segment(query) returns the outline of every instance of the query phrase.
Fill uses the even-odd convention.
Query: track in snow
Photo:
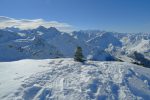
[[[104,62],[88,61],[83,64],[83,63],[74,62],[72,59],[59,59],[57,60],[50,60],[49,65],[50,69],[46,71],[34,74],[29,78],[27,78],[17,91],[12,95],[8,96],[7,99],[30,100],[106,100],[104,99],[113,100],[128,100],[143,99],[147,100],[150,96],[150,69],[145,68],[131,64],[127,63],[119,62]]]

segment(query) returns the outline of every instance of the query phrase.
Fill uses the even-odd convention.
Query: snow
[[[38,31],[37,30],[38,35],[43,35],[45,33]]]
[[[27,35],[24,33],[18,33],[18,36],[19,34],[22,38],[23,37]]]
[[[131,48],[130,49],[130,50],[135,51],[141,52],[145,52],[149,50],[150,50],[149,48],[150,44],[150,40],[145,40],[143,39],[139,42],[141,43],[139,43],[135,46]]]
[[[12,27],[12,28],[1,29],[0,32],[0,50],[3,54],[4,55],[0,55],[0,61],[11,61],[25,59],[41,59],[45,58],[47,59],[57,57],[70,57],[70,58],[74,56],[74,50],[75,50],[77,46],[79,46],[83,48],[83,54],[85,58],[89,58],[89,54],[93,59],[94,60],[100,60],[98,61],[107,60],[109,58],[114,58],[116,57],[127,58],[128,54],[130,54],[135,51],[137,51],[145,56],[145,58],[150,59],[150,34],[148,33],[139,33],[135,34],[125,33],[127,34],[122,33],[118,33],[110,32],[95,30],[75,31],[71,33],[60,32],[60,31],[53,27],[48,28],[42,27],[44,26],[40,26],[34,29],[24,30],[23,30],[16,28]],[[115,50],[112,50],[111,47],[116,48]],[[107,50],[111,50],[109,52],[105,51]],[[124,61],[127,59],[121,59]],[[114,57],[111,56],[113,55]]]
[[[1,99],[6,96],[10,93],[17,89],[19,85],[23,83],[23,81],[31,75],[35,73],[43,71],[48,69],[48,67],[44,67],[42,66],[47,66],[49,60],[39,61],[41,60],[19,60],[21,61],[7,62],[0,62],[0,77],[1,75],[0,80],[0,97]]]
[[[83,63],[73,61],[73,59],[69,58],[62,58],[58,59],[34,60],[23,60],[12,62],[0,62],[0,77],[1,75],[0,82],[0,99],[3,100],[106,100],[104,99],[111,100],[148,100],[150,97],[150,69],[124,62],[119,62],[97,61],[87,61]],[[6,75],[8,77],[2,77]]]

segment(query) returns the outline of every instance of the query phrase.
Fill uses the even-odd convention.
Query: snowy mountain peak
[[[54,27],[50,27],[49,29],[48,27],[48,31],[52,32],[53,33],[61,33],[59,30]]]
[[[33,58],[30,56],[31,52],[35,54],[40,55],[41,56],[36,56],[36,58],[50,58],[53,53],[55,53],[54,55],[57,53],[53,51],[56,50],[59,54],[60,55],[64,55],[61,57],[73,57],[75,48],[80,45],[83,49],[83,53],[86,59],[90,56],[96,60],[105,60],[109,58],[124,56],[128,56],[129,53],[133,51],[140,51],[146,58],[150,58],[150,54],[147,53],[150,51],[150,44],[149,42],[150,38],[150,34],[147,33],[143,34],[140,33],[136,34],[125,34],[102,31],[94,30],[79,31],[75,31],[71,34],[67,33],[63,33],[58,30],[54,27],[47,28],[43,26],[40,26],[35,29],[25,30],[19,30],[18,28],[10,27],[12,28],[1,29],[0,32],[0,52],[3,52],[4,55],[0,55],[0,60],[4,61],[8,58],[10,61],[8,53],[9,54],[15,59]],[[45,48],[38,46],[40,47],[33,47],[34,43],[36,37],[40,37],[40,39],[36,40],[36,44],[40,46],[40,40],[45,41],[41,44],[45,46]],[[24,52],[20,52],[17,48],[21,48],[25,51]],[[114,49],[110,49],[110,45],[112,45]],[[9,46],[13,44],[13,47]],[[49,55],[44,55],[45,53]],[[11,52],[15,52],[16,53],[11,53]],[[139,48],[138,50],[136,49]],[[43,50],[46,49],[48,50]]]
[[[35,29],[39,30],[46,30],[47,28],[43,26],[40,26]]]
[[[3,30],[15,32],[19,32],[21,30],[19,28],[13,27],[7,27]]]

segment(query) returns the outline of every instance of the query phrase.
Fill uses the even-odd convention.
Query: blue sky
[[[39,19],[39,18],[43,19],[47,21],[55,21],[67,23],[71,25],[76,29],[97,29],[109,31],[124,32],[150,32],[150,0],[0,0],[0,16],[5,16],[18,19]]]

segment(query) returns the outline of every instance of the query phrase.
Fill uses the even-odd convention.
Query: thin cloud
[[[47,28],[51,27],[55,27],[61,31],[68,32],[69,32],[73,31],[73,27],[70,25],[66,23],[63,23],[55,21],[46,21],[42,19],[32,19],[34,20],[26,19],[16,19],[3,16],[0,16],[0,28],[2,29],[8,27],[14,27],[22,29],[32,29],[36,28],[40,26],[43,26]]]

